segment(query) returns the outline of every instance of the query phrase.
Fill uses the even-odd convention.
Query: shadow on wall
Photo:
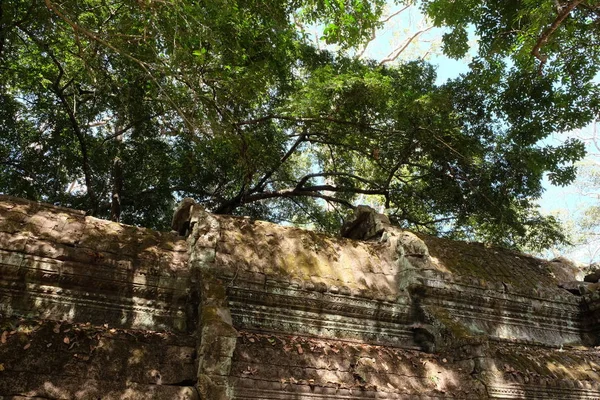
[[[165,333],[124,330],[92,325],[38,320],[27,320],[14,317],[0,319],[0,327],[4,333],[0,351],[2,370],[0,374],[0,396],[20,396],[54,399],[147,399],[151,398],[168,399],[194,399],[196,395],[193,387],[196,379],[195,352],[195,340],[191,337]]]
[[[186,315],[189,279],[185,241],[173,234],[156,232],[87,217],[83,213],[2,196],[0,202],[0,395],[17,395],[51,398],[182,398],[195,398],[196,365],[196,340],[189,334],[196,328],[193,319]]]
[[[485,398],[484,387],[471,377],[464,363],[456,362],[436,354],[428,354],[414,350],[331,339],[278,334],[261,334],[243,331],[239,336],[231,375],[239,380],[234,398],[267,398],[271,389],[290,399],[314,397],[352,399],[381,397],[386,398],[385,394],[398,394],[406,398],[417,398],[422,395],[443,398],[445,393],[460,398],[467,398],[470,392],[472,398]]]
[[[59,210],[23,200],[18,203],[2,203],[0,226],[0,254],[2,309],[5,315],[13,314],[95,324],[108,323],[114,327],[185,331],[185,306],[189,284],[185,243],[182,239],[169,233],[161,233],[88,217],[74,210]]]
[[[223,278],[223,283],[227,288],[235,327],[299,333],[310,335],[342,338],[408,346],[412,345],[410,328],[406,326],[409,315],[406,293],[401,291],[397,279],[397,265],[388,252],[385,244],[369,243],[327,236],[308,231],[241,218],[219,217],[221,225],[221,235],[217,245],[215,269]]]
[[[493,390],[513,390],[542,398],[566,395],[573,399],[588,398],[586,392],[566,389],[569,384],[582,387],[594,377],[584,373],[560,375],[535,365],[553,364],[578,369],[583,359],[558,360],[561,350],[557,344],[579,344],[579,306],[573,296],[559,288],[541,260],[506,250],[449,241],[437,244],[432,237],[427,244],[433,255],[409,251],[415,240],[405,250],[406,263],[400,263],[384,244],[349,241],[232,217],[224,222],[223,234],[217,248],[217,269],[232,279],[228,285],[236,326],[266,332],[295,332],[299,335],[321,336],[317,339],[282,334],[260,335],[246,332],[248,339],[239,339],[232,374],[241,378],[241,396],[259,397],[260,389],[250,389],[265,382],[274,390],[290,391],[290,398],[303,398],[296,392],[329,388],[329,396],[346,396],[341,390],[387,391],[408,394],[454,391],[470,387],[474,398],[491,397]],[[392,325],[407,327],[426,353],[404,348],[374,345]],[[359,340],[358,348],[380,348],[375,352],[356,358],[347,355],[337,361],[338,352],[326,349],[336,342],[341,347],[354,345],[334,338]],[[382,364],[384,349],[403,352],[408,364],[394,366],[396,371],[368,370],[369,362]],[[535,364],[522,362],[518,357],[498,357],[497,352],[506,349],[527,358],[538,347],[542,350]],[[261,288],[244,300],[242,293],[245,281],[259,283]],[[557,388],[552,396],[540,388],[544,382]],[[355,337],[336,335],[354,329]],[[261,341],[254,354],[247,349]],[[362,396],[349,394],[349,399]]]

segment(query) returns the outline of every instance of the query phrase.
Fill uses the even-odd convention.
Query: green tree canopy
[[[596,88],[591,82],[595,66],[559,52],[545,60],[541,71],[532,52],[528,57],[522,39],[500,44],[482,34],[481,54],[472,62],[470,72],[444,85],[435,85],[435,68],[420,60],[391,66],[353,59],[343,52],[369,40],[382,12],[385,2],[360,0],[340,1],[99,1],[7,0],[0,4],[0,186],[5,193],[87,210],[90,214],[165,230],[176,198],[191,196],[212,211],[316,226],[327,231],[336,229],[354,206],[369,197],[385,206],[401,226],[436,234],[483,240],[514,246],[527,244],[539,247],[563,238],[554,219],[540,217],[532,201],[542,193],[541,180],[546,172],[557,185],[570,182],[576,176],[572,163],[583,156],[583,146],[575,140],[557,148],[539,144],[552,133],[583,126],[597,113]],[[477,6],[453,8],[454,1],[423,2],[435,21],[455,28],[446,38],[446,51],[451,55],[462,55],[469,24],[486,33],[485,19]],[[308,41],[297,25],[305,23],[323,26],[326,41],[340,46],[340,53],[321,52]],[[513,14],[501,1],[487,7],[498,14],[499,22]],[[537,8],[520,10],[536,18]],[[540,28],[539,20],[527,32]]]

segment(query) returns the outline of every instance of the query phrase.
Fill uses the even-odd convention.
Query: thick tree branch
[[[304,189],[304,185],[309,179],[317,177],[340,176],[348,177],[362,182],[373,186],[374,182],[373,182],[364,178],[353,174],[341,172],[323,172],[319,173],[308,174],[301,178],[296,186],[296,190]]]
[[[303,133],[293,144],[283,157],[280,160],[275,167],[265,174],[261,180],[250,190],[250,194],[251,193],[261,190],[270,177],[275,173],[288,158],[292,156],[295,151],[300,144],[305,141],[306,137]]]
[[[574,0],[561,7],[556,18],[550,26],[546,28],[542,34],[538,39],[531,52],[532,55],[537,58],[540,62],[540,73],[548,59],[547,55],[540,53],[541,48],[547,43],[552,34],[556,31],[571,12],[575,8],[584,0]]]
[[[316,185],[307,187],[297,187],[275,191],[246,194],[242,196],[237,196],[230,201],[223,204],[214,211],[217,214],[223,214],[232,212],[237,207],[257,201],[275,198],[310,197],[318,198],[340,204],[350,208],[355,208],[349,201],[337,198],[333,196],[322,194],[321,191],[344,193],[376,195],[387,195],[387,189],[365,189],[349,187],[338,187],[331,185]]]

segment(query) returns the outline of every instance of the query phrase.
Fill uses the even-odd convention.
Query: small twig
[[[418,31],[405,41],[404,45],[400,47],[395,49],[384,59],[379,63],[380,66],[385,64],[391,62],[395,61],[406,49],[412,42],[415,39],[422,34],[432,29],[433,25]]]

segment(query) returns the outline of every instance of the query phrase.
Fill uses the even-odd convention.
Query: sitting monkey
[[[191,198],[184,198],[175,211],[173,216],[171,228],[175,231],[181,236],[185,236],[189,233],[190,223],[190,215],[194,205],[196,204],[195,200]]]

